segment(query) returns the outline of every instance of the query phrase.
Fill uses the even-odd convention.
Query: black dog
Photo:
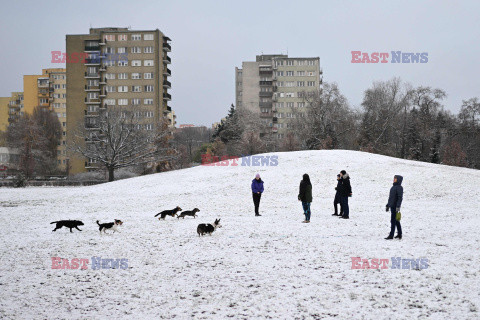
[[[154,216],[154,217],[158,217],[156,216],[161,215],[161,218],[160,216],[159,220],[162,219],[164,220],[167,215],[174,217],[178,214],[176,213],[183,210],[178,206],[174,209],[170,210],[166,210],[159,213]]]
[[[200,212],[201,211],[197,208],[194,209],[190,211],[184,211],[179,215],[177,216],[178,220],[181,216],[184,219],[185,216],[194,216],[192,217],[196,218],[196,212]]]
[[[56,223],[56,226],[54,230],[51,231],[56,231],[56,230],[61,228],[65,226],[66,227],[70,229],[70,232],[72,232],[72,229],[75,228],[80,231],[83,231],[81,230],[77,227],[85,224],[81,221],[75,220],[61,220],[59,221],[52,222],[49,224],[53,224]]]
[[[207,233],[211,235],[216,229],[222,227],[220,224],[220,219],[216,219],[213,225],[211,224],[199,224],[197,228],[197,232],[199,236],[202,235],[202,236]]]
[[[100,224],[98,220],[96,221],[99,226],[99,231],[102,232],[106,233],[106,229],[115,231],[113,232],[119,231],[117,227],[118,226],[120,226],[124,223],[120,220],[114,219],[114,222]]]

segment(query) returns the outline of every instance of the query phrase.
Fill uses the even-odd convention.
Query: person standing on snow
[[[340,187],[340,200],[341,206],[343,210],[343,215],[340,216],[340,218],[347,219],[349,219],[349,211],[348,198],[352,196],[352,190],[350,182],[350,178],[348,174],[347,174],[345,170],[340,171],[341,182]]]
[[[396,226],[398,234],[395,238],[402,239],[402,230],[401,226],[400,221],[396,219],[397,212],[400,212],[400,208],[402,203],[403,197],[403,187],[401,186],[403,179],[403,177],[399,175],[395,175],[393,185],[390,190],[389,198],[386,207],[386,213],[391,209],[391,230],[389,236],[384,239],[389,240],[393,239],[395,231]]]
[[[302,206],[304,211],[305,217],[305,221],[304,219],[303,223],[309,223],[311,214],[310,207],[312,200],[312,185],[308,174],[304,174],[303,176],[303,180],[301,180],[299,190],[298,200],[302,201]]]
[[[339,173],[337,176],[337,187],[335,187],[336,192],[334,200],[334,205],[335,213],[331,215],[336,216],[342,216],[343,214],[343,209],[341,203],[341,197],[340,193],[341,185],[341,177]],[[339,203],[340,205],[340,214],[338,214],[338,209],[337,207]]]
[[[253,200],[255,208],[255,216],[261,216],[259,213],[259,208],[261,196],[264,190],[264,185],[263,187],[264,182],[261,179],[259,174],[257,173],[255,177],[252,181],[251,187],[252,191]]]

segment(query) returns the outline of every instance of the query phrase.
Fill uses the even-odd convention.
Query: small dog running
[[[177,212],[182,211],[182,209],[178,206],[174,209],[170,210],[166,210],[156,214],[154,217],[157,217],[159,214],[160,216],[159,220],[165,220],[165,217],[168,215],[173,217],[177,216]]]
[[[182,218],[184,219],[185,216],[194,216],[192,217],[196,218],[196,212],[200,212],[201,211],[197,208],[194,209],[190,211],[183,211],[179,216],[178,214],[177,219]]]
[[[101,234],[102,230],[105,234],[106,232],[106,230],[113,230],[113,234],[114,233],[118,231],[119,233],[118,226],[124,225],[122,224],[124,223],[120,220],[114,219],[114,222],[100,224],[98,219],[96,222],[99,226],[99,230]]]
[[[211,224],[199,224],[197,228],[197,232],[199,236],[203,236],[205,234],[209,234],[211,235],[217,228],[221,228],[222,227],[220,224],[220,219],[216,219],[213,225]]]
[[[70,231],[71,233],[73,228],[74,228],[80,231],[83,231],[81,230],[77,227],[85,224],[81,221],[77,220],[61,220],[59,221],[52,222],[49,224],[53,224],[56,223],[56,226],[54,230],[51,231],[55,231],[60,228],[65,227],[70,229]]]

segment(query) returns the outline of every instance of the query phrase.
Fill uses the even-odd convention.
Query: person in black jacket
[[[309,223],[311,214],[310,207],[312,200],[312,185],[308,174],[304,174],[303,176],[303,180],[301,180],[299,190],[298,200],[302,202],[302,206],[304,211],[305,218],[304,223]]]
[[[388,240],[392,240],[395,232],[395,228],[397,228],[398,235],[394,238],[402,239],[402,230],[400,222],[396,220],[396,213],[400,211],[400,209],[403,199],[403,187],[401,186],[403,179],[403,177],[399,175],[395,175],[393,185],[390,190],[388,202],[386,206],[386,211],[391,210],[391,230],[389,236],[384,239]]]
[[[334,200],[334,205],[335,213],[331,215],[336,216],[342,216],[343,214],[343,209],[341,203],[340,188],[341,190],[341,177],[339,173],[337,176],[337,187],[335,187],[336,192]],[[337,207],[339,203],[340,205],[340,214],[338,214],[338,209]]]
[[[341,181],[340,188],[340,201],[343,211],[343,215],[339,217],[341,218],[346,219],[349,219],[349,211],[348,198],[352,196],[352,190],[350,182],[350,178],[348,174],[343,169],[340,173],[341,178],[340,181]]]

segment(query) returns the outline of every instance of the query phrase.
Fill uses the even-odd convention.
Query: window
[[[144,79],[153,79],[153,73],[144,73]]]
[[[145,112],[145,117],[148,118],[153,118],[154,114],[154,112],[152,111],[149,111]]]
[[[90,112],[94,112],[98,111],[98,106],[96,105],[89,105],[88,107],[88,111]]]
[[[287,66],[293,66],[294,64],[294,60],[287,60],[286,63]]]
[[[276,65],[279,66],[283,66],[283,60],[279,60],[281,61],[276,61]]]
[[[293,87],[295,86],[295,82],[293,81],[288,81],[286,82],[285,83],[285,87]]]
[[[53,103],[53,107],[56,108],[60,108],[60,103]]]
[[[117,65],[120,66],[128,66],[128,60],[119,60]]]
[[[144,105],[153,105],[153,99],[144,99]]]
[[[104,35],[104,40],[111,41],[115,41],[115,35]]]
[[[118,53],[126,53],[126,47],[118,47],[117,50]]]
[[[284,72],[282,71],[277,71],[276,74],[278,76],[283,76],[284,74]]]
[[[128,92],[128,86],[118,86],[118,92]]]
[[[140,99],[136,98],[132,99],[131,100],[132,105],[136,106],[134,105],[140,105]]]
[[[316,63],[316,61],[314,60],[308,60],[308,65],[315,65]]]
[[[118,75],[118,79],[122,79],[123,80],[128,79],[128,73],[119,73]]]
[[[118,105],[128,105],[128,99],[118,99]]]
[[[300,66],[306,65],[305,60],[297,60],[297,65]]]
[[[307,84],[309,87],[314,87],[315,85],[315,81],[308,81]]]
[[[118,35],[118,41],[127,41],[127,35],[125,34],[120,34],[122,35]]]
[[[283,108],[284,106],[284,102],[278,102],[274,105],[278,108]]]
[[[141,66],[141,60],[132,60],[132,66]]]
[[[144,47],[144,53],[153,53],[154,51],[154,50],[153,46],[147,46],[149,47]]]
[[[116,77],[116,75],[112,73],[107,73],[105,76],[106,79],[115,79]]]
[[[294,76],[294,71],[286,71],[286,76]]]
[[[152,66],[154,65],[154,61],[152,60],[144,60],[144,66]]]
[[[131,53],[141,53],[141,48],[139,47],[132,47],[131,49]]]
[[[279,87],[283,87],[284,86],[284,82],[283,81],[279,81],[278,83],[277,81],[277,86]]]
[[[106,86],[106,92],[108,93],[112,92],[116,92],[116,87],[114,86]]]
[[[105,61],[104,65],[107,66],[113,66],[115,65],[115,61],[113,60],[109,60]]]
[[[87,96],[89,100],[90,99],[98,99],[98,92],[88,92]]]
[[[46,98],[40,98],[40,104],[46,104],[48,102]]]
[[[311,71],[308,71],[307,74],[309,76],[315,76],[315,72]]]
[[[66,89],[66,84],[62,84],[62,89]]]
[[[62,122],[62,126],[65,127],[66,127],[66,122]]]
[[[144,34],[144,40],[154,40],[154,34]]]
[[[115,48],[111,47],[106,47],[104,53],[108,54],[115,53]]]
[[[141,74],[139,73],[132,73],[131,75],[131,79],[141,79]]]
[[[287,108],[294,108],[294,102],[287,102],[286,105]]]
[[[116,100],[114,99],[105,99],[104,101],[104,105],[106,105],[110,106],[115,105]]]
[[[298,102],[297,105],[298,108],[304,108],[305,106],[305,102]]]
[[[153,124],[146,124],[145,127],[146,130],[153,130]]]
[[[297,71],[297,76],[305,76],[305,71]]]
[[[60,84],[54,84],[54,89],[60,89]]]
[[[305,86],[305,82],[303,81],[297,81],[297,87],[304,87]]]
[[[153,92],[154,90],[154,89],[153,85],[147,85],[143,88],[145,88],[144,91],[147,92]]]
[[[292,92],[287,92],[286,94],[285,92],[285,97],[293,97],[296,95]]]
[[[132,92],[141,92],[141,86],[132,86]]]
[[[139,34],[132,34],[131,39],[133,41],[137,41],[141,40],[141,35]]]

